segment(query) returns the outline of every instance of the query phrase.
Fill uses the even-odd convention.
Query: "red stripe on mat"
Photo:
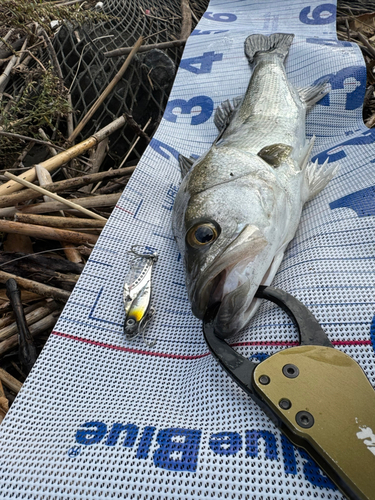
[[[197,355],[183,355],[148,351],[109,344],[67,334],[62,332],[52,331],[53,335],[69,339],[104,348],[137,354],[165,358],[185,360],[190,360],[199,359],[210,355],[209,352]],[[241,342],[230,344],[235,347],[238,346],[273,346],[290,347],[299,345],[298,342],[268,341],[255,341],[251,342]],[[333,341],[332,344],[337,346],[366,345],[371,345],[371,340],[349,340],[347,341]]]
[[[135,215],[133,213],[117,205],[115,207],[131,215]]]
[[[168,358],[174,359],[189,360],[197,359],[205,357],[211,353],[206,353],[198,355],[182,355],[166,353],[154,352],[131,348],[124,347],[105,343],[79,337],[60,332],[54,331],[53,330],[52,334],[58,336],[81,342],[92,345],[125,352],[136,354]]]

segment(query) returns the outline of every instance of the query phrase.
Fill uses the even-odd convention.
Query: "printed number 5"
[[[214,108],[214,104],[211,98],[207,96],[196,96],[187,101],[182,99],[177,99],[169,101],[164,114],[164,118],[169,121],[175,123],[177,119],[177,115],[172,112],[176,108],[180,108],[182,114],[192,114],[193,107],[199,107],[202,109],[198,115],[192,117],[191,121],[191,125],[197,125],[205,122],[211,117]]]
[[[336,16],[336,6],[333,4],[327,3],[317,6],[311,13],[311,7],[309,6],[301,10],[299,17],[300,21],[305,24],[320,25],[325,24],[329,24],[335,22]],[[329,13],[329,15],[326,14]]]

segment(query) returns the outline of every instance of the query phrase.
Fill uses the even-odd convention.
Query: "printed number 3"
[[[325,24],[329,24],[335,22],[336,16],[336,6],[333,4],[327,3],[318,6],[311,12],[311,7],[309,6],[301,10],[299,17],[300,21],[305,24],[320,25]],[[327,17],[326,13],[330,13]]]
[[[207,96],[196,96],[187,101],[183,99],[177,99],[169,101],[164,114],[164,118],[169,121],[175,123],[177,119],[177,115],[172,112],[176,108],[180,108],[182,114],[192,114],[193,107],[199,107],[202,109],[198,115],[192,117],[191,121],[191,125],[197,125],[205,122],[211,117],[214,108],[214,104],[211,98]]]

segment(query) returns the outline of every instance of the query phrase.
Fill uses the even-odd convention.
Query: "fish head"
[[[209,170],[205,164],[211,159],[204,157],[202,165],[196,164],[192,171],[184,180],[175,202],[174,231],[184,263],[188,293],[194,315],[203,320],[208,307],[217,302],[221,303],[214,324],[216,333],[224,338],[234,334],[247,324],[253,313],[255,302],[254,296],[260,284],[264,282],[276,252],[281,223],[280,217],[283,200],[283,192],[276,192],[274,176],[271,169],[264,168],[264,162],[258,157],[246,153],[235,158],[237,166],[233,167],[233,154],[227,159],[231,164],[227,174],[221,160],[221,168],[217,170],[217,175],[208,177],[201,171],[215,171],[211,164]]]

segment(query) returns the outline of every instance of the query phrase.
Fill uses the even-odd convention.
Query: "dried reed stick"
[[[76,244],[84,244],[86,243],[95,244],[98,238],[98,235],[87,234],[71,231],[23,223],[4,220],[0,220],[0,232],[29,235],[37,238],[60,241],[67,241]]]
[[[120,128],[126,123],[126,116],[121,116],[93,135],[89,138],[70,148],[46,160],[39,164],[51,172],[94,146],[112,133]],[[12,193],[21,189],[23,186],[13,180],[11,180],[0,186],[0,196]],[[36,179],[36,175],[35,166],[19,175],[18,178],[20,178],[32,182]]]
[[[56,200],[74,209],[78,210],[87,215],[93,218],[100,220],[106,220],[105,218],[70,201],[65,199],[54,193],[52,193],[45,189],[39,186],[37,186],[8,172],[4,172],[6,177],[15,181],[23,185],[40,193]]]

